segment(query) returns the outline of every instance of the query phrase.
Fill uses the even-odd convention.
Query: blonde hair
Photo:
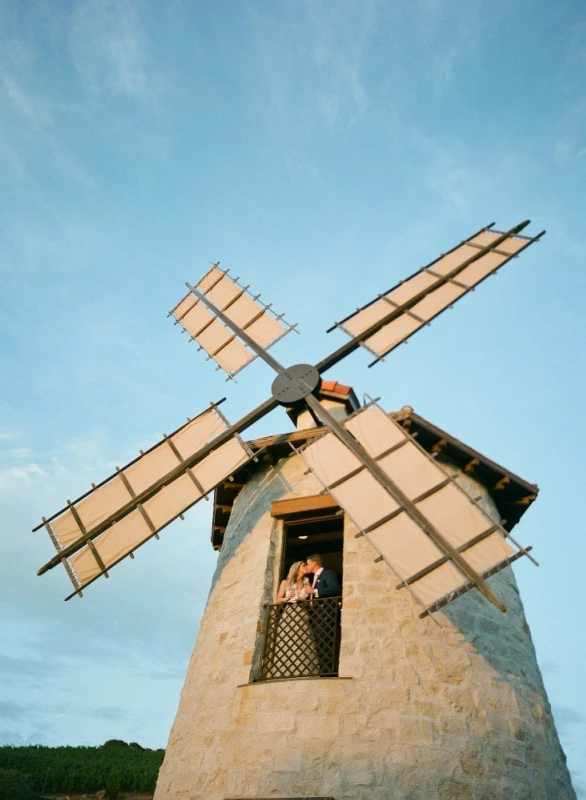
[[[297,580],[300,567],[304,564],[304,561],[295,561],[291,566],[288,573],[286,580],[288,585],[293,582]]]

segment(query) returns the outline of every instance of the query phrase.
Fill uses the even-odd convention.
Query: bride
[[[295,561],[292,565],[286,578],[281,582],[276,599],[276,604],[287,603],[296,603],[299,601],[304,601],[308,599],[303,582],[303,576],[310,572],[304,561]]]
[[[308,620],[309,598],[306,593],[303,578],[309,571],[304,561],[297,561],[291,567],[285,580],[281,582],[275,603],[278,618],[274,636],[264,657],[264,668],[267,679],[272,679],[292,677],[308,677],[320,674],[318,657],[312,631]]]

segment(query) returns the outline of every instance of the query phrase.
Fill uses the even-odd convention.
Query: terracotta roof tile
[[[321,387],[321,391],[338,394],[345,397],[349,395],[353,388],[342,384],[336,381],[322,381]]]

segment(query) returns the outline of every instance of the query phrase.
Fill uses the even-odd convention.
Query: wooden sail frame
[[[73,543],[63,548],[62,552],[51,559],[36,573],[40,576],[61,562],[62,558],[70,556],[83,546],[90,539],[95,538],[136,508],[137,504],[147,500],[157,491],[170,483],[181,475],[189,468],[198,464],[210,453],[250,426],[277,407],[278,403],[274,398],[270,398],[234,424],[230,426],[192,456],[186,459],[175,468],[165,475],[148,489],[139,494],[132,500],[120,507],[118,511],[109,516],[93,529]],[[45,526],[42,522],[34,531]],[[48,519],[53,519],[56,515]]]
[[[412,504],[421,511],[424,503],[433,498],[435,502],[446,488],[450,493],[449,505],[451,512],[458,506],[471,506],[474,510],[473,517],[466,520],[468,530],[473,523],[484,529],[462,541],[447,543],[453,545],[451,552],[435,537],[441,526],[425,511],[422,519],[413,515],[413,522],[420,524],[421,532],[418,541],[408,542],[414,558],[423,558],[426,539],[431,539],[438,559],[428,558],[426,566],[409,574],[404,563],[399,565],[384,544],[384,537],[390,537],[397,552],[406,546],[401,543],[402,529],[392,531],[392,522],[409,510],[409,505],[400,503],[392,492],[392,480],[389,487],[380,486],[378,498],[371,493],[375,490],[367,465],[356,459],[346,462],[352,469],[344,468],[344,456],[329,430],[299,449],[291,446],[316,476],[330,495],[334,497],[359,530],[359,535],[364,536],[401,581],[398,588],[408,588],[428,614],[430,608],[440,608],[452,597],[463,593],[463,586],[485,589],[483,575],[492,574],[522,555],[528,555],[531,548],[522,548],[499,522],[491,517],[478,502],[479,498],[472,498],[459,487],[456,481],[402,426],[383,411],[374,400],[345,419],[341,426],[356,436],[355,421],[373,408],[378,409],[377,442],[385,441],[384,425],[394,432],[392,444],[374,456],[376,461],[383,465],[402,455],[403,461],[400,470],[395,463],[393,473],[399,475],[399,489],[406,490],[405,480],[415,481],[423,489],[426,482],[430,483],[427,489],[418,493],[413,488],[407,493]],[[467,581],[461,571],[456,579],[457,583],[436,597],[423,596],[416,584],[454,560],[454,552],[467,562],[473,548],[485,548],[492,537],[493,558],[487,562],[475,556],[476,564],[469,564],[471,578]],[[503,545],[507,537],[518,549],[516,554],[512,548],[501,560],[494,557],[497,536]],[[380,489],[389,489],[389,513]],[[328,437],[337,452],[324,450]],[[328,480],[328,472],[338,477],[334,480]],[[449,586],[444,575],[443,587]],[[352,504],[352,491],[357,500]],[[413,455],[420,460],[413,463]],[[321,449],[321,458],[315,453]],[[425,462],[429,475],[425,475]],[[445,524],[442,533],[446,537]],[[385,472],[391,477],[387,466]]]
[[[350,341],[315,365],[320,374],[336,364],[356,349],[363,346],[369,339],[406,314],[430,294],[456,278],[459,273],[493,251],[496,253],[502,243],[513,238],[523,239],[523,244],[516,252],[511,254],[484,277],[453,300],[453,304],[467,294],[488,277],[496,272],[513,258],[544,235],[545,230],[534,237],[519,237],[520,232],[529,224],[528,219],[504,233],[494,232],[498,236],[495,240],[476,248],[477,252],[432,284],[422,289],[407,300],[391,310],[357,334],[353,336]],[[328,333],[347,324],[350,319],[360,312],[381,301],[381,294],[357,311],[332,326]],[[406,283],[439,262],[444,256],[440,257],[395,286],[384,295],[390,295]],[[445,254],[446,257],[455,252],[458,248],[483,234],[492,230],[494,222],[478,231],[468,239]],[[430,324],[444,309],[424,320],[417,330],[425,324]],[[369,364],[370,367],[382,360],[390,351],[390,349]],[[403,338],[400,343],[407,341],[416,330]],[[393,348],[399,345],[399,341]]]
[[[314,366],[299,365],[287,371],[267,350],[281,335],[274,337],[267,331],[257,336],[251,325],[270,311],[270,306],[265,306],[239,325],[234,312],[235,304],[245,296],[248,303],[257,301],[258,297],[247,297],[247,287],[242,287],[215,264],[197,285],[186,284],[190,291],[171,313],[180,321],[196,306],[207,314],[206,323],[195,330],[195,338],[214,325],[224,331],[217,341],[199,342],[202,347],[231,377],[252,360],[248,355],[242,363],[222,365],[215,357],[229,345],[244,348],[265,361],[279,376],[273,387],[273,396],[177,465],[96,524],[87,529],[78,519],[76,504],[69,504],[67,510],[75,520],[80,537],[69,543],[60,542],[61,551],[38,571],[40,575],[60,562],[71,564],[70,556],[85,547],[100,567],[99,577],[118,561],[106,565],[93,542],[115,524],[121,524],[134,511],[144,516],[142,506],[179,478],[186,477],[193,490],[193,475],[189,478],[192,469],[232,439],[242,447],[240,433],[289,397],[289,385],[300,391],[299,401],[305,405],[316,420],[330,428],[330,432],[357,457],[380,485],[405,510],[412,521],[426,532],[467,579],[501,610],[505,610],[480,573],[474,570],[433,524],[421,514],[412,501],[385,473],[358,440],[352,437],[322,405],[314,394],[319,387],[319,375],[359,347],[372,347],[372,338],[402,318],[415,319],[419,327],[430,322],[449,305],[443,299],[437,304],[437,292],[442,289],[457,286],[459,291],[448,298],[453,303],[542,236],[544,232],[535,237],[519,237],[519,232],[527,226],[528,220],[504,233],[491,230],[492,223],[411,277],[425,276],[423,288],[413,291],[409,288],[403,302],[395,302],[392,298],[380,296],[333,327],[345,327],[347,332],[355,334],[351,340]],[[391,307],[390,312],[369,317],[352,332],[350,319],[379,302]],[[394,341],[376,350],[378,362],[400,342]],[[222,281],[223,288],[230,287],[231,294],[225,302],[215,296]],[[414,309],[431,298],[431,312],[420,316]],[[478,251],[462,259],[456,251],[464,247]],[[74,579],[75,595],[87,584]],[[312,372],[316,380],[311,386],[304,377]],[[474,281],[462,282],[463,272],[465,277],[474,273]],[[403,583],[411,589],[412,576],[407,575]],[[442,267],[430,271],[430,266],[441,264],[447,258]],[[454,254],[457,262],[455,266],[450,262],[450,254]],[[399,339],[404,342],[415,330]],[[44,519],[42,526],[55,519],[56,514],[48,521]],[[216,306],[212,299],[217,299],[221,307]],[[296,326],[289,326],[283,335]],[[397,286],[408,284],[411,278]]]
[[[84,551],[80,550],[72,557],[62,559],[63,563],[76,590],[64,598],[66,601],[77,595],[81,596],[81,592],[102,576],[108,577],[107,572],[127,557],[133,558],[136,551],[153,538],[158,539],[161,531],[177,519],[182,518],[185,513],[205,496],[215,489],[218,484],[230,478],[233,472],[243,468],[252,461],[258,459],[258,452],[253,452],[241,438],[235,436],[233,441],[238,441],[243,452],[242,458],[225,470],[215,484],[206,489],[206,495],[202,495],[184,506],[181,510],[168,518],[161,527],[152,528],[151,533],[119,557],[114,559],[84,582],[81,582],[76,570],[74,558]],[[90,538],[87,542],[87,547],[96,549],[99,542],[99,537],[96,545]],[[111,530],[115,530],[114,526]]]
[[[116,468],[116,472],[109,475],[99,483],[93,483],[90,489],[76,498],[74,502],[76,504],[109,482],[119,469],[125,470],[133,465],[146,455],[147,455],[160,446],[161,442],[167,439],[172,438],[198,417],[206,413],[211,409],[219,410],[219,406],[226,401],[225,397],[218,401],[210,403],[209,407],[199,414],[194,417],[188,417],[186,422],[177,428],[170,434],[164,435],[162,440],[155,443],[149,448],[145,450],[141,450],[138,456],[128,462],[121,468]],[[47,518],[43,518],[44,521],[50,522],[68,510],[68,504]],[[34,533],[44,526],[44,522],[32,529]]]
[[[235,426],[231,426],[218,407],[220,403],[214,403],[206,410],[186,423],[171,434],[101,482],[49,518],[43,518],[43,523],[34,530],[44,526],[59,554],[39,570],[40,574],[59,563],[63,564],[76,590],[67,599],[76,594],[82,596],[81,591],[103,575],[108,578],[108,570],[114,566],[152,538],[157,538],[160,531],[213,490],[218,483],[230,478],[232,473],[258,458],[257,451],[253,451],[241,437]],[[135,491],[127,476],[149,458],[153,458],[161,447],[169,447],[177,465],[139,493]],[[87,527],[79,512],[83,505],[112,486],[114,480],[119,482],[118,490],[124,488],[127,500],[93,526]],[[215,428],[223,431],[212,440],[185,459],[174,443],[174,439],[181,443],[190,427],[211,414],[217,419]],[[181,502],[177,511],[154,521],[149,507],[175,482],[183,478],[192,484],[192,492],[198,492],[187,502]],[[121,537],[121,526],[128,528],[133,523],[135,527],[135,537],[118,557],[105,557],[100,548],[107,536]],[[203,475],[200,481],[195,473],[199,468],[205,471],[207,461],[217,461],[231,447],[236,457],[217,476],[217,480],[208,485]],[[85,577],[79,574],[78,565],[83,558],[98,567],[84,566]],[[143,525],[143,535],[136,538],[136,524]],[[65,519],[67,536],[62,536],[64,527],[58,523]],[[254,421],[254,416],[248,415],[249,425]],[[261,412],[268,413],[265,405]]]
[[[251,363],[258,355],[252,348],[246,346],[228,324],[233,322],[248,333],[258,346],[267,350],[298,326],[286,322],[282,313],[278,315],[273,312],[271,303],[267,304],[260,302],[260,294],[252,295],[249,285],[244,286],[239,283],[239,279],[229,275],[229,270],[222,270],[218,262],[193,286],[186,282],[189,291],[169,313],[190,337],[190,341],[195,341],[207,354],[207,358],[214,360],[218,369],[224,370],[230,379]],[[212,302],[220,314],[211,312],[204,298]]]

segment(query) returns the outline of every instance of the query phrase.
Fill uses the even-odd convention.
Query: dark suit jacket
[[[341,596],[341,587],[336,573],[332,570],[324,569],[319,575],[314,588],[318,591],[318,598]]]

